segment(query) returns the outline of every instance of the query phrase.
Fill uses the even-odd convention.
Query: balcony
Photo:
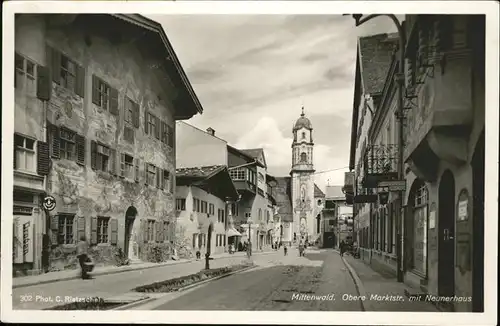
[[[364,158],[364,177],[362,183],[363,188],[377,188],[379,182],[384,181],[397,180],[398,176],[397,170],[398,162],[398,146],[394,144],[390,144],[386,145],[372,145],[368,146]]]
[[[243,195],[244,194],[255,195],[256,193],[256,185],[251,183],[251,182],[244,180],[233,180],[234,185],[238,192],[239,193]]]

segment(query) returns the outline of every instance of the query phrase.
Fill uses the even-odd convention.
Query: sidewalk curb
[[[151,298],[144,300],[140,302],[136,302],[131,304],[125,309],[134,308],[138,310],[143,306],[153,303],[153,304],[147,307],[147,310],[152,310],[176,298],[169,297],[169,294],[180,294],[185,291],[193,290],[196,288],[211,282],[240,273],[256,268],[259,265],[254,265],[235,271],[213,278],[208,279],[194,284],[188,285],[175,291],[165,293],[165,296],[161,297]],[[111,310],[121,310],[117,308]],[[155,301],[159,301],[155,304],[154,303]],[[164,299],[167,298],[167,300]],[[118,308],[124,308],[123,307]]]
[[[347,268],[355,284],[355,286],[359,295],[368,298],[368,296],[361,280],[352,266],[346,261],[344,257],[340,256],[344,264]],[[364,300],[359,300],[361,307],[362,311],[375,311],[369,306],[371,306],[368,302],[364,302]]]
[[[164,267],[172,265],[177,265],[195,262],[198,260],[192,259],[190,260],[181,260],[172,262],[164,263],[160,263],[156,265],[135,267],[135,268],[131,266],[127,268],[119,269],[112,269],[104,271],[97,271],[90,274],[93,276],[107,275],[133,271],[144,270],[154,268]],[[35,281],[20,284],[12,284],[12,289],[32,286],[71,280],[80,279],[80,277],[77,269],[75,269],[75,275],[67,276],[54,279]],[[230,255],[226,256],[212,257],[215,259],[226,258],[230,258],[239,256]],[[273,251],[268,252],[258,252],[253,254],[259,255],[263,255],[273,253]],[[245,257],[245,254],[240,256]],[[15,278],[13,278],[13,283],[14,283]]]

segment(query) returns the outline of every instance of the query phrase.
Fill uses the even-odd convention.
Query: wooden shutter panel
[[[133,113],[133,125],[135,128],[139,128],[140,107],[137,103],[133,102],[132,101]]]
[[[79,241],[84,235],[85,237],[85,217],[78,217],[77,220],[77,237],[76,241]]]
[[[144,181],[145,185],[148,185],[148,163],[146,162],[144,162],[144,173],[143,171],[144,177]]]
[[[50,229],[52,230],[56,230],[56,232],[59,228],[59,216],[57,215],[53,215],[51,216],[50,217]]]
[[[97,244],[97,217],[91,217],[91,244]]]
[[[118,104],[118,90],[110,87],[110,100],[109,98],[110,104],[109,109],[110,113],[116,116],[119,115]]]
[[[145,105],[144,116],[144,130],[145,134],[148,134],[149,133],[148,126],[148,111],[146,106]]]
[[[45,101],[49,101],[51,97],[51,90],[52,82],[50,74],[50,69],[44,66],[38,66],[37,69],[37,96],[40,100]]]
[[[175,175],[172,173],[170,173],[169,176],[169,187],[168,191],[173,194],[175,179]]]
[[[97,144],[95,141],[91,141],[91,167],[92,169],[96,169],[97,167]]]
[[[84,97],[85,87],[85,68],[77,64],[76,69],[76,74],[75,89],[75,93],[81,97],[83,98]]]
[[[58,84],[62,83],[61,82],[61,53],[57,50],[51,47],[49,47],[48,51],[50,52],[51,60],[52,80]]]
[[[60,158],[60,131],[58,127],[54,125],[50,124],[48,126],[49,140],[51,148],[51,156],[54,158]]]
[[[116,219],[111,219],[110,223],[111,235],[111,243],[112,245],[116,245],[118,240],[118,220]]]
[[[16,149],[16,147],[14,144],[13,151],[13,168],[16,169],[17,167]]]
[[[101,106],[101,103],[99,89],[99,79],[97,76],[93,75],[92,76],[92,103],[94,103],[96,105]]]
[[[156,167],[156,185],[154,185],[158,188],[162,188],[161,184],[163,177],[162,179],[163,174],[163,170],[158,167]]]
[[[37,173],[40,175],[49,175],[50,159],[49,150],[49,146],[47,142],[37,141]]]
[[[134,175],[135,182],[139,182],[140,175],[139,174],[139,168],[140,164],[139,159],[135,158],[134,160],[135,168],[135,177]]]
[[[143,232],[144,242],[146,243],[150,240],[148,239],[149,237],[149,222],[148,220],[144,220],[144,227]]]
[[[122,177],[124,177],[125,163],[125,155],[126,154],[122,153],[120,155],[120,174],[118,174]]]
[[[168,126],[167,125],[168,133],[168,142],[170,143],[167,145],[173,148],[174,146],[174,129],[172,127]]]
[[[85,164],[85,137],[82,136],[77,134],[76,137],[76,145],[77,159],[77,163],[83,165]]]
[[[155,137],[158,139],[160,139],[160,130],[161,120],[157,117],[155,117],[155,126],[156,124],[155,133]]]
[[[117,154],[115,149],[110,149],[109,166],[109,171],[111,174],[116,176],[117,174]]]

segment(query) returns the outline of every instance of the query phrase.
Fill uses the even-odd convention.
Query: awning
[[[241,233],[239,233],[236,229],[232,228],[231,228],[227,231],[227,235],[228,237],[237,236],[242,236]]]

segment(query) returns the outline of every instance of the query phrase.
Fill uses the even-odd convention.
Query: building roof
[[[286,222],[293,222],[293,215],[291,187],[291,177],[275,177],[278,184],[276,188],[276,201],[278,208],[279,206],[278,213],[281,217],[281,221]]]
[[[256,148],[252,149],[240,149],[240,151],[254,158],[254,159],[259,160],[261,157],[264,165],[266,165],[264,153],[264,149],[262,148]]]
[[[166,53],[160,56],[167,59],[164,61],[173,65],[175,73],[183,85],[187,95],[187,98],[183,93],[179,94],[181,98],[185,99],[189,98],[190,106],[194,112],[203,113],[203,108],[179,60],[161,24],[155,21],[138,14],[111,14],[115,17],[136,25],[157,34],[160,42],[161,42]],[[184,116],[179,116],[175,119],[187,119],[191,118],[193,114],[190,113]]]
[[[343,186],[327,186],[326,189],[326,193],[325,195],[326,199],[335,200],[345,200],[345,195],[342,191]]]
[[[325,196],[325,195],[321,189],[316,185],[318,184],[314,184],[314,198],[324,198]]]
[[[213,194],[223,200],[229,197],[234,200],[238,199],[238,193],[229,175],[227,167],[222,165],[215,165],[211,166],[183,168],[176,169],[176,183],[178,186],[189,185],[195,186]]]
[[[300,116],[296,122],[293,128],[293,131],[301,129],[301,128],[305,128],[309,130],[312,130],[312,124],[308,118],[306,116],[305,118],[304,107],[302,107],[302,112]]]
[[[389,68],[391,64],[394,51],[397,47],[399,41],[397,33],[390,33],[392,34],[383,33],[359,38],[358,45],[359,56],[361,63],[360,67],[365,94],[376,94],[381,92],[383,88]]]
[[[232,153],[242,157],[247,160],[248,163],[250,163],[254,162],[258,165],[262,167],[265,167],[265,165],[258,161],[258,160],[255,156],[249,155],[251,154],[246,151],[255,151],[253,150],[241,150],[229,145],[227,145],[227,148],[229,152],[233,152]],[[254,153],[256,152],[251,152]]]

